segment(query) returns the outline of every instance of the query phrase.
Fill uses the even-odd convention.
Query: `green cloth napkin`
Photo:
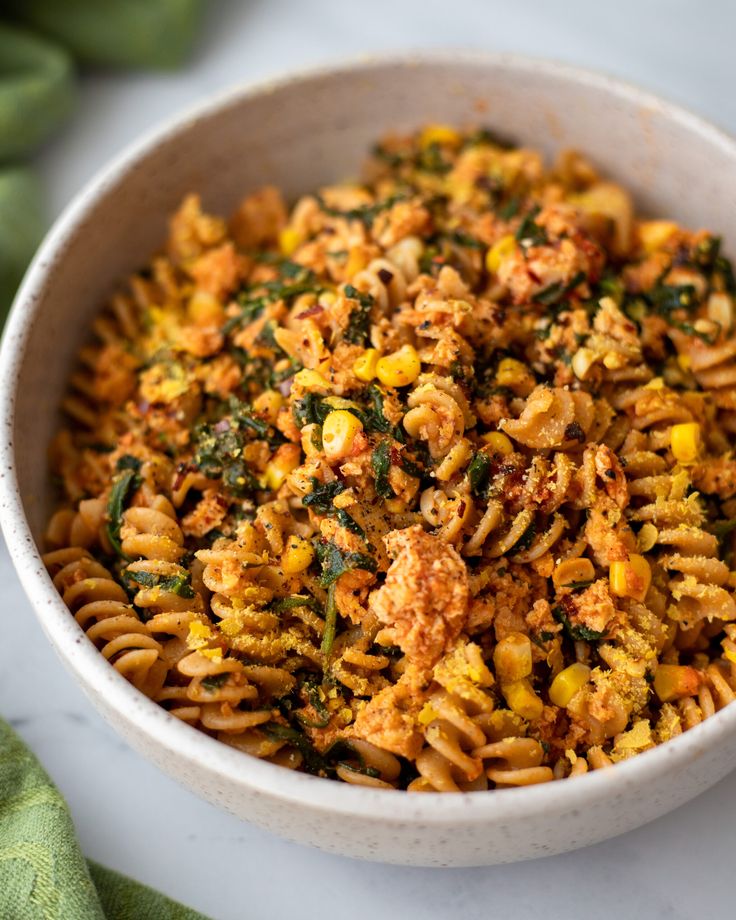
[[[24,166],[12,166],[0,170],[0,308],[9,305],[26,267],[43,235],[45,220],[40,184],[32,170]],[[0,330],[4,312],[0,309]]]
[[[0,11],[6,11],[20,22],[59,42],[80,62],[97,65],[150,68],[169,68],[178,66],[190,51],[197,33],[201,0],[62,0],[0,0]]]
[[[76,99],[75,60],[87,64],[121,67],[170,68],[181,64],[193,46],[199,26],[203,0],[22,0],[0,0],[0,328],[19,282],[44,232],[45,220],[41,206],[42,188],[32,172],[18,164],[34,152],[67,117]]]
[[[38,761],[9,726],[0,719],[0,916],[5,920],[208,920],[203,915],[171,900],[145,886],[85,859],[80,851],[66,803]]]

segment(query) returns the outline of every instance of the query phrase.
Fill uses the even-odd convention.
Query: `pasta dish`
[[[576,152],[563,152],[551,168],[534,149],[519,147],[488,131],[429,124],[410,136],[389,136],[375,146],[360,181],[343,182],[304,196],[290,209],[271,185],[247,195],[229,220],[207,213],[194,193],[173,214],[165,246],[115,294],[96,320],[62,405],[68,421],[52,445],[52,467],[64,496],[47,529],[46,569],[82,630],[117,671],[173,715],[246,754],[343,782],[413,791],[473,791],[546,782],[604,768],[665,742],[729,704],[736,692],[736,571],[730,570],[736,521],[736,348],[733,271],[713,233],[636,216],[629,195]]]

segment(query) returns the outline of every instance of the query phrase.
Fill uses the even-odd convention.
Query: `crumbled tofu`
[[[412,662],[430,668],[456,639],[466,624],[469,610],[469,588],[467,567],[456,550],[435,536],[428,534],[418,524],[392,533],[383,539],[393,561],[387,572],[385,584],[371,595],[370,606],[380,621],[392,630],[396,642]]]

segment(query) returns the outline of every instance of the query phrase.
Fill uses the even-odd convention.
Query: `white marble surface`
[[[348,914],[355,920],[371,918],[553,918],[722,918],[733,914],[732,856],[736,793],[736,773],[687,806],[639,831],[583,851],[535,862],[488,869],[437,871],[362,864],[286,843],[215,810],[178,786],[126,747],[100,719],[57,660],[40,631],[3,549],[0,558],[3,630],[0,645],[0,712],[13,722],[68,798],[86,854],[159,888],[220,920],[310,918]],[[80,105],[70,124],[39,158],[55,215],[92,173],[127,142],[165,116],[228,85],[343,56],[387,49],[451,46],[532,53],[606,70],[659,91],[736,131],[736,97],[731,88],[736,69],[732,52],[736,6],[726,2],[697,3],[693,0],[619,0],[614,4],[528,0],[493,2],[372,0],[368,3],[255,0],[243,2],[210,2],[199,50],[187,71],[161,75],[91,74],[83,80]]]

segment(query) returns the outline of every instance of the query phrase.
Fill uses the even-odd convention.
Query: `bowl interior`
[[[11,326],[9,348],[16,348],[15,392],[15,453],[21,494],[34,537],[39,541],[53,501],[45,449],[59,424],[57,405],[79,346],[85,340],[92,317],[117,286],[163,242],[168,216],[186,192],[200,192],[206,208],[227,215],[244,194],[265,183],[276,183],[289,199],[326,183],[354,175],[371,144],[385,132],[405,130],[431,120],[486,125],[519,142],[541,149],[549,157],[570,145],[587,153],[601,170],[632,190],[641,210],[672,217],[693,227],[707,226],[736,239],[736,175],[731,144],[715,130],[636,91],[620,87],[604,78],[542,63],[510,58],[439,57],[434,59],[376,62],[336,71],[318,73],[248,93],[234,93],[125,154],[79,198],[58,226],[36,265],[33,293],[36,308],[30,329],[20,330],[20,316]],[[27,297],[19,308],[28,310]]]

